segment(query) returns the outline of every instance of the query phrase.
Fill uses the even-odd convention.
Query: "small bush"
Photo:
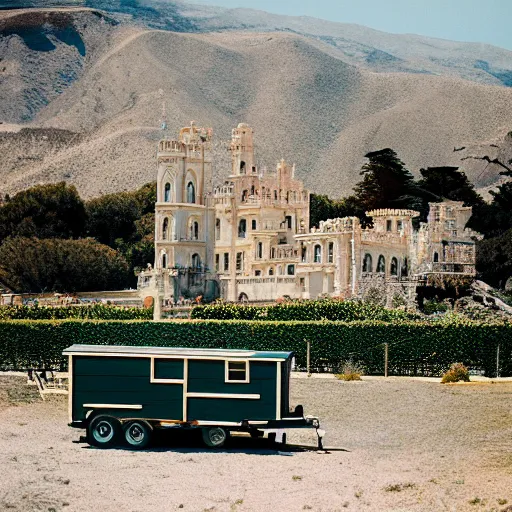
[[[438,313],[444,313],[449,310],[448,309],[448,305],[446,303],[435,301],[437,300],[428,300],[424,302],[423,307],[423,311],[426,315],[430,315]]]
[[[345,361],[341,366],[341,373],[334,375],[338,380],[349,381],[358,381],[362,380],[361,377],[364,374],[363,369],[360,365],[352,361]]]
[[[464,364],[460,363],[453,363],[450,368],[442,377],[442,383],[449,383],[462,381],[466,382],[470,382],[469,372],[467,368]]]

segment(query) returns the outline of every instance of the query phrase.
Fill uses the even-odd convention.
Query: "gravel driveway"
[[[313,449],[290,447],[279,453],[265,440],[234,437],[224,449],[214,451],[203,448],[196,435],[161,436],[156,447],[139,453],[123,449],[99,450],[78,442],[81,432],[67,428],[66,397],[55,397],[43,402],[18,401],[18,405],[9,404],[5,396],[19,396],[19,392],[0,396],[0,465],[0,510],[83,511],[87,510],[124,511],[288,511],[303,510],[326,511],[360,510],[381,511],[503,511],[512,504],[512,383],[449,385],[400,378],[370,379],[360,382],[342,382],[332,378],[292,379],[292,404],[303,403],[306,414],[318,414],[327,432],[324,445],[331,448],[327,454],[319,454]],[[288,443],[316,446],[315,432],[288,433]],[[10,388],[24,387],[24,379],[11,380]]]

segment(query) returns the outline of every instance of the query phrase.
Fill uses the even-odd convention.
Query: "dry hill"
[[[7,156],[0,161],[0,188],[7,193],[38,182],[65,180],[75,183],[84,197],[134,187],[155,178],[155,152],[164,101],[171,135],[191,120],[214,127],[217,181],[228,173],[226,144],[232,127],[243,120],[255,128],[259,164],[272,166],[281,156],[298,164],[298,174],[312,190],[336,196],[347,192],[359,178],[358,172],[366,152],[388,146],[395,149],[413,172],[424,166],[460,163],[462,152],[453,152],[454,146],[471,146],[475,155],[479,150],[478,142],[501,136],[512,128],[512,89],[498,85],[484,85],[454,76],[372,70],[369,66],[347,61],[333,45],[315,37],[283,31],[170,32],[135,25],[132,18],[85,9],[57,9],[49,10],[8,11],[0,14],[0,81],[0,97],[10,100],[0,102],[0,151]],[[467,165],[469,176],[480,179],[484,161]],[[486,171],[484,187],[496,179],[499,169]],[[203,22],[213,24],[214,15]]]

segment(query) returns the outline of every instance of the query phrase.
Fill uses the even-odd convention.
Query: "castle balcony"
[[[236,277],[237,284],[244,285],[250,285],[273,284],[295,284],[296,280],[295,276],[270,276],[266,277]],[[225,279],[229,279],[229,277],[225,277]]]
[[[362,272],[360,278],[361,282],[373,282],[392,283],[398,283],[402,282],[411,281],[411,276],[407,275],[390,275],[383,272]]]
[[[184,145],[179,141],[175,140],[162,140],[159,142],[158,151],[160,153],[184,153],[185,149]]]
[[[364,242],[384,244],[403,244],[406,239],[404,235],[400,233],[394,232],[376,232],[372,230],[361,230],[361,241]]]
[[[476,275],[476,269],[474,263],[462,262],[436,262],[430,263],[427,267],[427,272],[446,274],[461,274],[473,276]]]

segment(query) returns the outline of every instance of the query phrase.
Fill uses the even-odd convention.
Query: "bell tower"
[[[210,157],[212,130],[198,127],[192,122],[190,126],[181,129],[177,139],[164,138],[159,144],[157,156],[157,201],[155,207],[155,256],[154,267],[159,276],[164,299],[177,301],[179,297],[190,298],[209,293],[207,282],[212,279],[214,250],[213,245],[214,213],[210,196],[212,166]]]
[[[236,128],[232,130],[232,139],[230,148],[232,156],[232,176],[236,176],[256,174],[256,168],[254,160],[253,131],[251,127],[245,123],[241,123]]]

